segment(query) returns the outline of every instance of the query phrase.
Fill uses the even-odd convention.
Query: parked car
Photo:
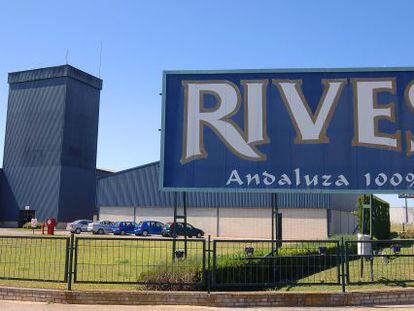
[[[99,235],[111,233],[113,232],[114,223],[110,221],[104,220],[102,221],[94,222],[89,224],[87,229],[88,231],[93,233],[94,234],[101,234]]]
[[[114,224],[113,229],[113,234],[116,235],[120,235],[133,234],[135,229],[137,225],[135,222],[127,221],[122,221]]]
[[[160,235],[164,224],[158,221],[146,220],[147,221],[143,221],[139,222],[134,232],[136,236],[143,235],[141,236],[156,235]]]
[[[82,232],[86,232],[88,229],[88,225],[93,222],[90,220],[80,219],[82,220],[77,220],[71,223],[67,224],[66,230],[71,231],[69,232],[79,234]]]
[[[194,237],[201,238],[206,233],[200,229],[195,227],[188,223],[187,224],[187,236],[191,238],[191,237],[196,236]],[[174,232],[174,223],[169,223],[165,224],[162,230],[162,236],[167,237],[173,237]],[[175,223],[176,227],[176,236],[184,236],[185,234],[185,228],[184,223],[180,222]]]

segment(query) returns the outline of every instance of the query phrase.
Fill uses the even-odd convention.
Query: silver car
[[[89,224],[87,230],[88,232],[92,232],[94,234],[101,234],[99,235],[111,233],[113,232],[113,227],[114,223],[110,221],[104,220],[103,221],[95,222]]]
[[[66,230],[71,231],[69,232],[79,234],[82,232],[86,232],[88,228],[88,225],[93,222],[90,220],[80,219],[82,220],[77,220],[71,223],[67,224]]]

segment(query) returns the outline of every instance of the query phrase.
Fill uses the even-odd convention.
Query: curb
[[[414,304],[414,288],[393,290],[375,290],[342,292],[214,292],[209,294],[205,292],[195,292],[185,291],[181,292],[155,291],[73,291],[49,289],[19,288],[8,287],[0,287],[0,300],[10,300],[48,302],[67,304],[145,305],[186,305],[220,307],[292,307],[296,306],[307,307],[323,307],[368,305],[405,304]]]

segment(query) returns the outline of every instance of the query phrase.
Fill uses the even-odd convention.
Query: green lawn
[[[201,270],[203,262],[203,245],[202,240],[187,240],[187,260],[179,259],[173,260],[173,242],[168,240],[158,241],[148,239],[124,238],[120,239],[108,238],[78,238],[77,243],[77,252],[73,253],[77,269],[74,277],[80,282],[150,282],[152,276],[162,273],[169,273],[170,277],[179,274],[184,270]],[[29,237],[20,238],[10,237],[0,237],[0,279],[19,279],[57,281],[65,281],[65,267],[67,263],[66,244],[69,240],[59,237],[45,239]],[[184,250],[184,241],[177,241],[176,250]]]
[[[60,281],[64,281],[64,274],[66,259],[66,251],[67,239],[58,237],[50,238],[43,238],[23,237],[19,238],[11,237],[0,237],[0,278],[20,278],[40,280]]]

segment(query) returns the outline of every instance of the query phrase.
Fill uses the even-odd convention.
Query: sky
[[[245,1],[241,0],[235,1],[137,1],[41,1],[0,1],[0,161],[2,161],[8,91],[7,72],[65,64],[67,51],[69,64],[94,75],[99,75],[99,51],[102,43],[101,74],[104,84],[101,94],[97,166],[117,171],[159,160],[160,149],[161,91],[163,70],[206,69],[276,69],[281,68],[414,66],[414,38],[412,34],[413,24],[414,1]]]

